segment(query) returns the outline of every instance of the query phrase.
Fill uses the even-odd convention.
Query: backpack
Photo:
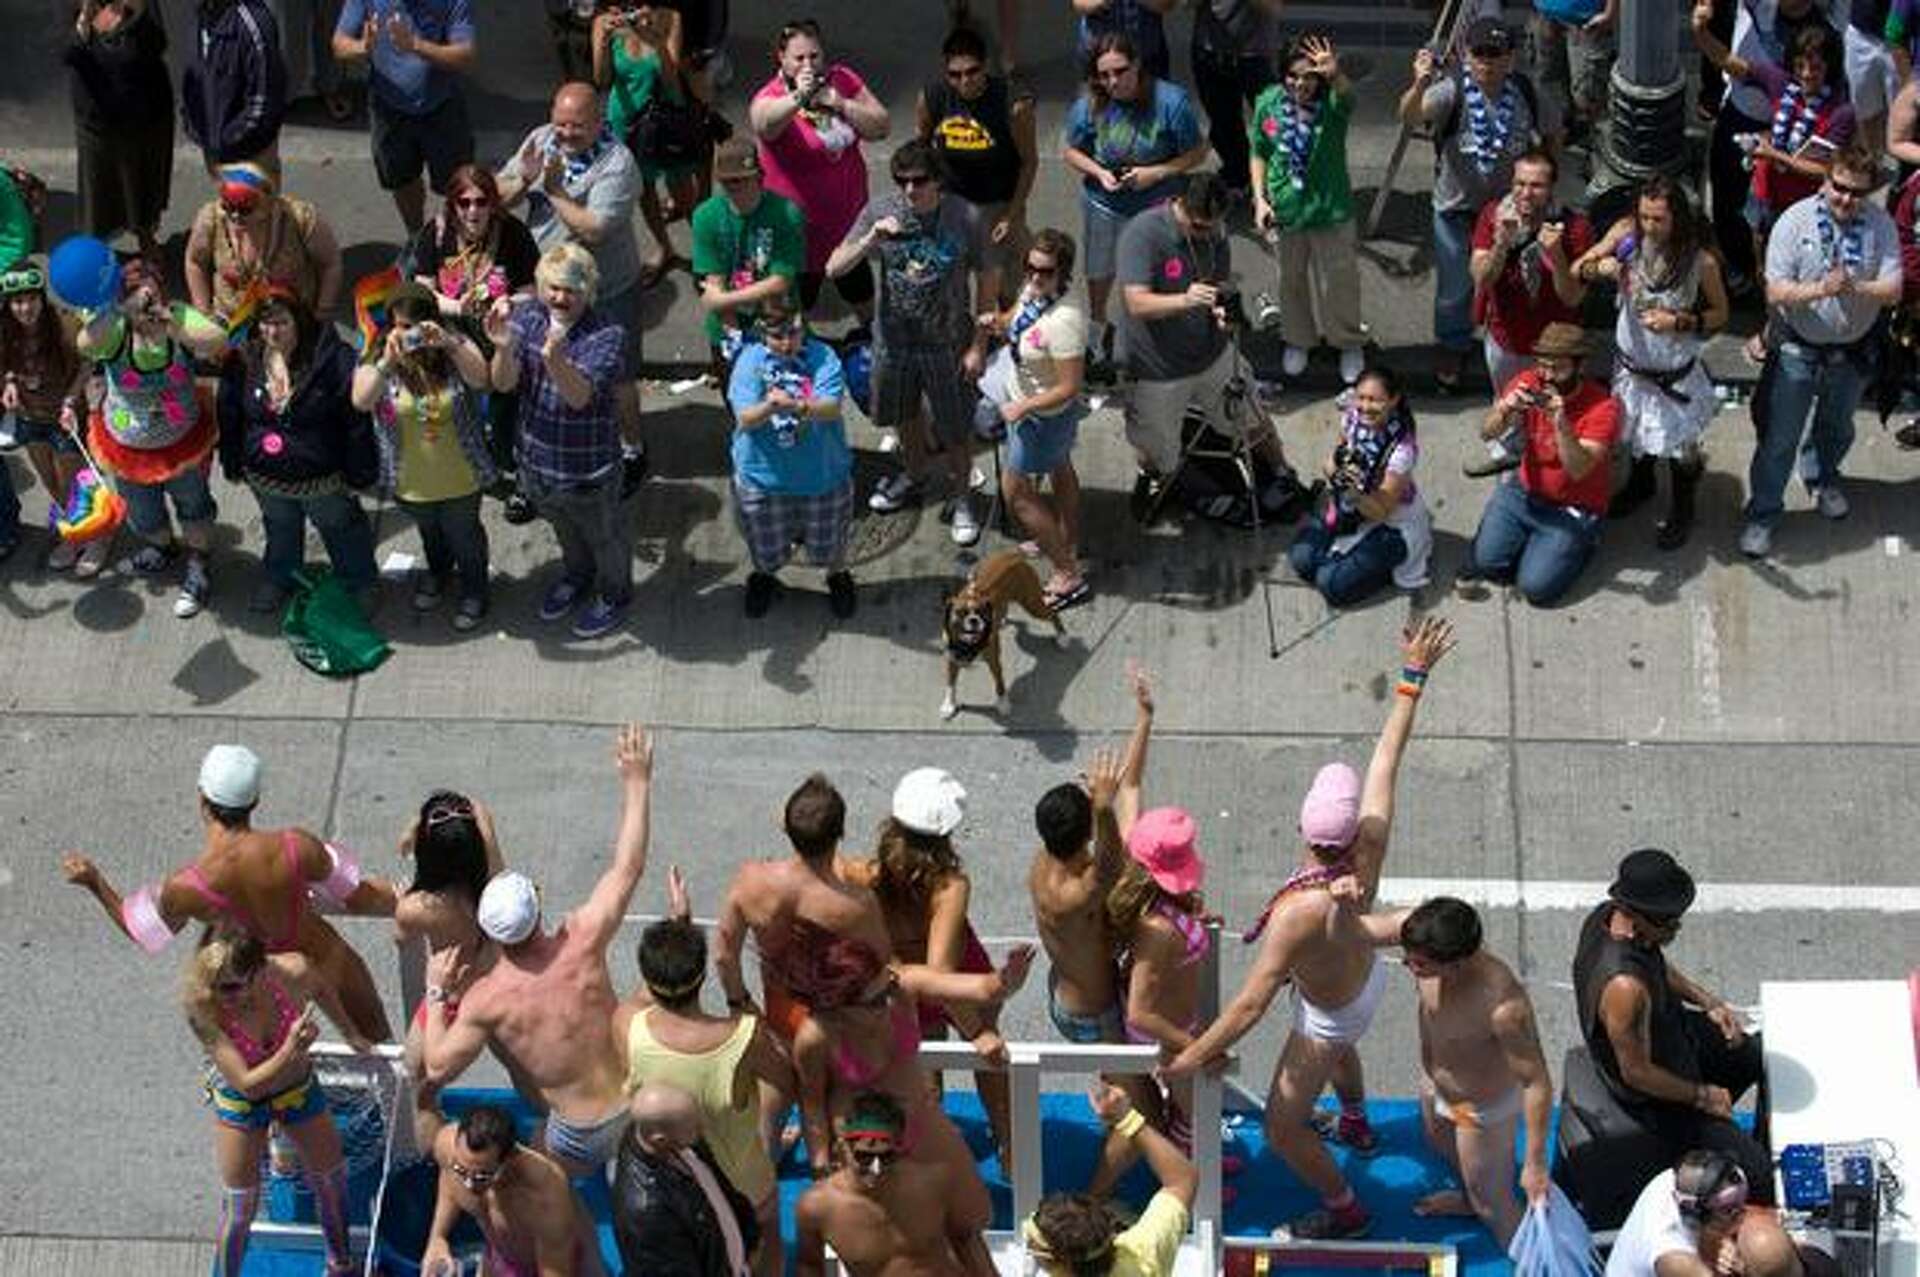
[[[1432,140],[1437,152],[1458,131],[1464,107],[1464,82],[1467,72],[1458,69],[1453,76],[1455,92],[1450,110],[1434,131]],[[1538,90],[1529,76],[1525,72],[1513,71],[1509,76],[1517,85],[1529,113],[1531,133],[1537,137],[1540,133],[1540,104]]]

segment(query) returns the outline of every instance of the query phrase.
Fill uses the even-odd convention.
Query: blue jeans
[[[263,566],[270,579],[285,589],[295,589],[295,574],[303,568],[305,559],[305,525],[310,520],[321,536],[335,575],[348,590],[357,591],[373,585],[377,576],[371,523],[355,495],[344,491],[303,498],[280,496],[255,489],[265,528]]]
[[[1872,371],[1850,357],[1845,348],[1816,349],[1788,339],[1774,355],[1762,430],[1750,464],[1749,499],[1744,511],[1747,521],[1772,526],[1782,514],[1785,488],[1794,471],[1797,454],[1812,487],[1834,482],[1855,436],[1854,416]],[[1802,437],[1811,408],[1812,422],[1803,447]]]
[[[1470,551],[1470,566],[1489,579],[1515,582],[1528,602],[1537,606],[1550,606],[1565,594],[1590,558],[1598,539],[1601,521],[1598,515],[1541,500],[1527,493],[1517,482],[1498,483],[1484,511]]]
[[[486,531],[480,517],[481,494],[477,491],[464,497],[423,503],[396,501],[413,519],[421,537],[428,572],[436,581],[445,582],[455,571],[460,578],[460,599],[477,599],[484,603],[488,599],[489,545]]]
[[[1458,352],[1470,351],[1474,344],[1472,309],[1474,290],[1470,269],[1472,229],[1477,216],[1474,212],[1462,210],[1457,212],[1434,212],[1433,217],[1433,239],[1435,282],[1434,327],[1435,340],[1441,347]]]
[[[1358,603],[1390,583],[1394,569],[1407,559],[1408,549],[1404,536],[1395,528],[1378,523],[1345,553],[1335,556],[1332,551],[1335,534],[1316,518],[1303,527],[1289,549],[1289,560],[1296,574],[1316,587],[1329,604],[1338,608]]]
[[[174,512],[181,524],[209,523],[215,518],[217,511],[205,471],[196,466],[158,484],[139,484],[123,479],[118,480],[118,489],[127,507],[127,522],[137,534],[150,541],[163,542],[169,539],[171,530],[167,502],[171,499]]]

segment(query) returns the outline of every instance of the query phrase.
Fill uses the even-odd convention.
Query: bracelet
[[[435,1005],[445,1005],[453,1000],[447,990],[438,986],[428,986],[425,991],[425,996],[428,1002]]]
[[[1403,667],[1396,688],[1396,694],[1417,700],[1423,692],[1429,671],[1426,667],[1409,664]]]
[[[1131,1110],[1111,1127],[1113,1133],[1125,1139],[1132,1139],[1146,1124],[1146,1120],[1139,1110]]]

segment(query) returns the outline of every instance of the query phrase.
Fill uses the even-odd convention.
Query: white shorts
[[[1516,1120],[1521,1116],[1523,1105],[1523,1090],[1517,1085],[1495,1100],[1484,1102],[1464,1100],[1449,1101],[1441,1096],[1430,1079],[1423,1078],[1422,1087],[1432,1098],[1434,1116],[1462,1130],[1488,1130]]]
[[[1367,980],[1358,995],[1341,1007],[1330,1009],[1321,1008],[1310,1001],[1295,987],[1294,993],[1295,1003],[1294,1030],[1315,1041],[1351,1044],[1358,1041],[1369,1028],[1385,989],[1385,964],[1376,952]]]

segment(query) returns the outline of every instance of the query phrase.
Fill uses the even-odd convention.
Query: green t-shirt
[[[1267,165],[1267,197],[1279,229],[1296,231],[1322,228],[1347,222],[1353,215],[1346,149],[1346,136],[1352,108],[1351,92],[1327,91],[1316,115],[1304,178],[1296,185],[1291,172],[1282,111],[1288,94],[1284,84],[1274,84],[1256,99],[1249,131],[1251,151]]]
[[[34,249],[33,219],[23,194],[10,173],[0,167],[0,270],[6,269]]]
[[[697,280],[719,275],[730,292],[776,275],[789,280],[789,297],[797,296],[795,288],[805,259],[805,220],[798,206],[786,198],[766,191],[752,213],[744,217],[737,212],[724,193],[717,193],[695,208],[692,219],[692,270]],[[724,334],[718,313],[709,313],[705,322],[709,339],[718,345]],[[749,308],[735,311],[736,321],[745,326],[753,318]]]

